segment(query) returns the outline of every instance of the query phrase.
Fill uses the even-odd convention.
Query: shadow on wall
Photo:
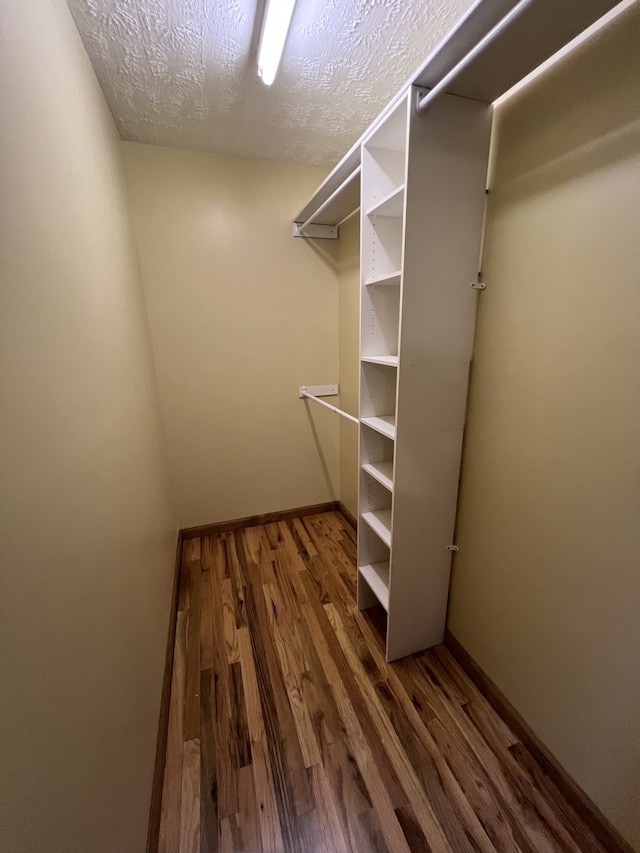
[[[501,185],[500,192],[504,201],[517,202],[519,198],[528,198],[533,193],[541,193],[600,169],[609,167],[618,162],[624,162],[637,154],[640,142],[640,119],[634,122],[608,131],[601,137],[587,141],[579,146],[574,146],[552,158],[547,157],[529,170],[518,174]]]
[[[310,247],[334,272],[337,272],[339,267],[339,251],[338,240],[330,239],[300,238],[294,238],[304,240],[306,245]]]
[[[332,478],[330,465],[323,448],[324,443],[317,426],[316,421],[316,417],[323,417],[338,418],[339,416],[333,413],[319,410],[316,414],[311,408],[313,404],[307,399],[303,400],[307,413],[310,427],[326,485],[332,500],[336,500],[340,499],[340,495],[339,484],[336,484]]]

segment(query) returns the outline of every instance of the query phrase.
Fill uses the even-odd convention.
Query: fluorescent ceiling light
[[[268,0],[262,29],[258,60],[258,74],[266,85],[271,85],[275,78],[281,58],[289,28],[296,0]]]

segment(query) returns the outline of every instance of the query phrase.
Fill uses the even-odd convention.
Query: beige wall
[[[489,287],[481,296],[463,473],[449,627],[570,772],[632,844],[640,848],[640,282],[640,98],[640,7],[636,6],[594,39],[498,110],[484,274]]]
[[[129,853],[142,853],[145,844],[169,609],[176,526],[169,505],[161,453],[158,411],[142,295],[128,221],[117,135],[64,0],[3,0],[1,5],[0,98],[0,335],[1,437],[0,457],[0,847],[4,853]]]
[[[167,431],[172,482],[181,526],[192,526],[337,499],[339,488],[338,427],[336,415],[297,399],[300,385],[338,382],[338,292],[334,242],[293,239],[291,218],[324,176],[321,170],[267,161],[246,160],[124,142],[124,154],[149,316],[162,407]]]
[[[360,214],[358,210],[341,226],[338,244],[339,316],[339,357],[340,407],[357,417],[359,410],[359,328],[360,306]],[[358,461],[358,426],[344,419],[340,418],[340,499],[355,518],[358,513],[357,498],[359,466]]]

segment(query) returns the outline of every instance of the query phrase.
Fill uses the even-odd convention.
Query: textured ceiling
[[[271,88],[263,85],[256,74],[256,47],[264,0],[68,0],[69,4],[123,139],[176,147],[208,150],[249,157],[263,157],[326,166],[335,164],[433,48],[464,13],[473,0],[298,0],[279,74]]]

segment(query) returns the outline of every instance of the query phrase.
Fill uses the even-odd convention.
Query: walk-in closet
[[[343,0],[238,0],[0,0],[0,454],[0,849],[5,853],[586,853],[640,852],[640,555],[639,447],[640,0]]]

